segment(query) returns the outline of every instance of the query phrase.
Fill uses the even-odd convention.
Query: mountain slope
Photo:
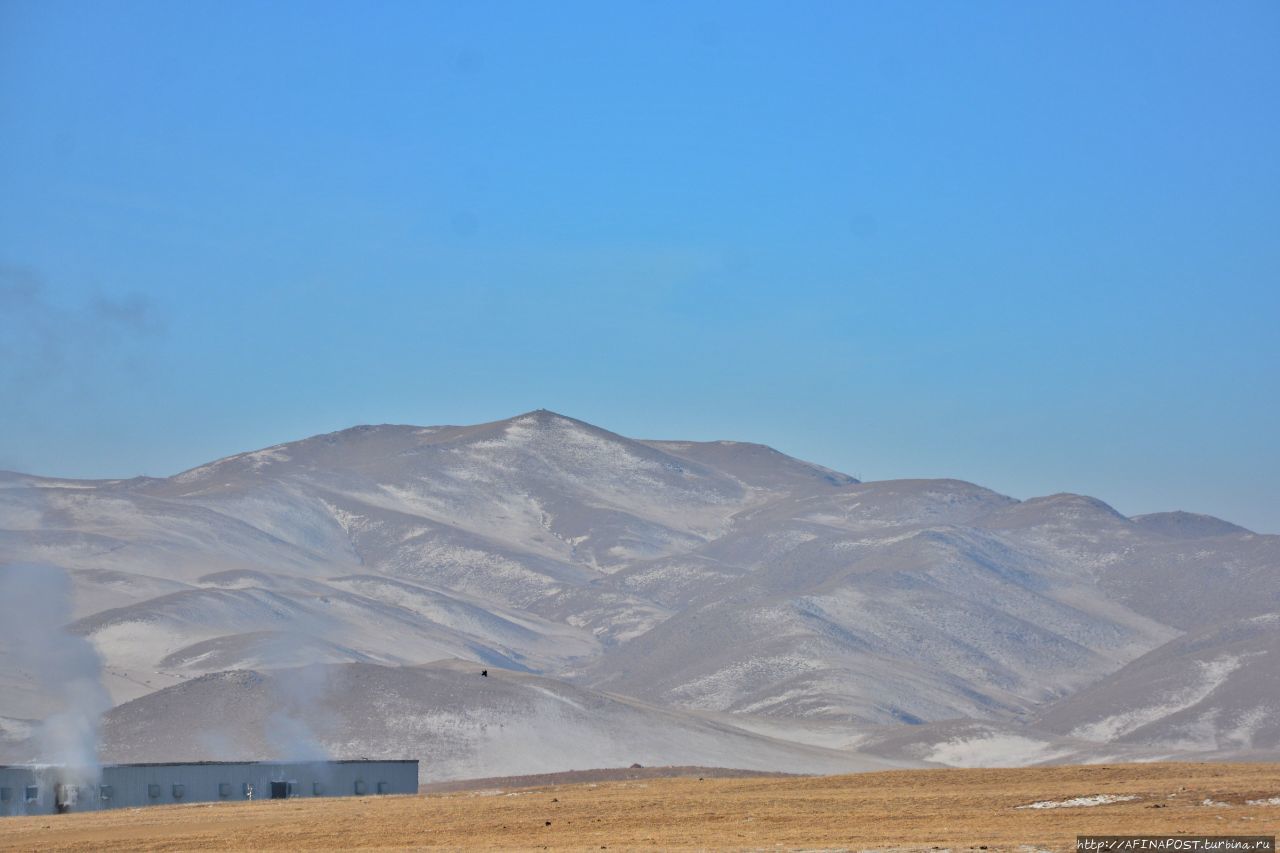
[[[892,767],[894,762],[774,739],[718,722],[620,697],[604,695],[536,676],[492,669],[485,679],[473,663],[444,661],[416,667],[388,667],[369,664],[348,664],[260,673],[249,671],[212,674],[120,706],[107,715],[104,731],[107,758],[112,761],[189,760],[246,760],[265,756],[296,757],[319,754],[341,758],[422,756],[422,781],[551,772],[598,767],[671,764],[687,760],[701,765],[803,772],[844,772]]]
[[[590,684],[694,707],[742,712],[851,719],[874,723],[919,722],[958,716],[1014,716],[1075,690],[1174,636],[1176,632],[1113,602],[1073,566],[1050,560],[1036,547],[976,525],[1012,505],[1008,499],[961,482],[865,483],[833,496],[801,500],[784,515],[774,509],[740,522],[734,532],[694,553],[710,562],[701,567],[702,585],[689,596],[689,559],[671,560],[660,573],[646,565],[616,578],[671,605],[680,603],[668,586],[679,583],[687,597],[678,614],[628,644],[609,648],[590,672]]]
[[[1235,751],[1280,749],[1280,714],[1276,713],[1280,687],[1280,614],[1269,614],[1188,633],[1139,658],[1109,676],[1042,712],[1036,723],[1044,729],[1096,741],[1159,747],[1175,751]]]
[[[1140,750],[1270,748],[1271,731],[1259,722],[1247,738],[1230,735],[1263,695],[1233,688],[1211,706],[1188,705],[1187,714],[1217,714],[1194,734],[1182,718],[1143,731],[1097,728],[1138,701],[1104,685],[1125,667],[1182,667],[1181,684],[1212,662],[1177,644],[1245,618],[1280,612],[1280,541],[1206,516],[1166,512],[1129,519],[1097,499],[1067,493],[1021,501],[954,479],[864,482],[753,443],[633,440],[555,413],[538,411],[478,426],[363,426],[228,457],[164,479],[85,481],[0,473],[0,564],[35,563],[70,577],[72,632],[90,639],[105,661],[107,683],[115,703],[166,695],[231,669],[269,674],[316,662],[408,672],[416,665],[448,657],[552,678],[565,689],[604,690],[687,712],[733,714],[802,741],[821,730],[821,743],[853,744],[868,727],[976,720],[1000,733],[1036,720],[1029,738],[1093,742]],[[0,714],[15,733],[55,708],[35,674],[16,665],[0,645]],[[1259,650],[1241,659],[1240,673],[1271,659]],[[922,750],[929,728],[903,740]]]

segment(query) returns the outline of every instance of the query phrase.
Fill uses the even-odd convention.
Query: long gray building
[[[347,761],[150,763],[106,765],[91,778],[63,767],[31,765],[0,766],[0,816],[45,814],[192,802],[253,801],[299,797],[356,796],[386,794],[412,794],[418,791],[418,760],[351,760]]]

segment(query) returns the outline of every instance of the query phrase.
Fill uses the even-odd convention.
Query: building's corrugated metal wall
[[[0,815],[57,813],[57,785],[75,785],[74,803],[65,810],[76,811],[192,802],[266,800],[281,792],[290,797],[339,796],[416,793],[418,784],[418,761],[325,761],[289,763],[213,763],[110,765],[102,768],[101,778],[78,784],[57,767],[0,767]],[[284,786],[273,791],[273,783]]]

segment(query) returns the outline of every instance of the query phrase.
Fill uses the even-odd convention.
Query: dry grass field
[[[1280,764],[1175,764],[1171,763],[1012,769],[899,771],[832,777],[760,778],[664,778],[468,791],[418,796],[280,801],[250,804],[198,804],[51,817],[0,819],[0,850],[234,850],[491,848],[610,850],[645,848],[920,849],[1071,850],[1076,834],[1276,834],[1280,824],[1280,805],[1247,804],[1280,797]],[[1101,805],[1019,809],[1029,803],[1100,796],[1134,798]]]

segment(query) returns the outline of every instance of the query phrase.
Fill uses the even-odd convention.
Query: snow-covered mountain
[[[1263,707],[1280,699],[1273,671],[1260,680],[1246,674],[1275,665],[1274,630],[1266,615],[1280,611],[1280,541],[1206,516],[1170,512],[1127,519],[1097,499],[1065,494],[1019,501],[968,483],[947,480],[859,481],[752,443],[636,441],[551,412],[538,411],[494,423],[463,427],[366,426],[233,456],[163,479],[88,481],[0,473],[0,564],[34,563],[70,577],[70,632],[89,639],[105,661],[107,689],[117,704],[106,728],[111,755],[155,747],[116,716],[141,714],[161,728],[164,714],[190,714],[245,672],[263,680],[313,664],[376,675],[387,696],[424,690],[422,664],[445,659],[474,662],[526,687],[556,680],[564,691],[609,691],[589,709],[642,700],[676,715],[701,714],[804,748],[874,748],[898,761],[936,761],[1000,743],[1026,760],[1109,754],[1088,745],[1171,752],[1277,747]],[[29,750],[30,722],[57,709],[60,699],[0,645],[0,757]],[[533,726],[519,702],[495,705],[477,694],[471,710],[464,690],[453,698],[449,713]],[[428,714],[404,748],[441,749]],[[266,699],[247,705],[238,732],[261,731]],[[1144,694],[1146,681],[1188,701],[1177,708]],[[506,764],[458,762],[484,776],[510,771]],[[1224,634],[1239,619],[1252,619],[1251,641]]]

